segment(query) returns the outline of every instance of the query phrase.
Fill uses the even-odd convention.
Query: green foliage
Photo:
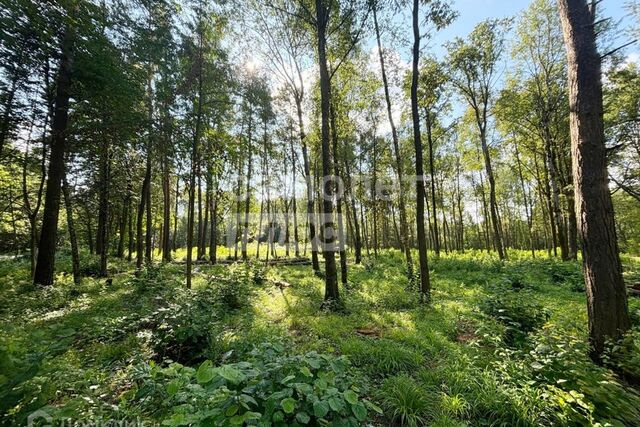
[[[625,335],[618,343],[611,343],[606,349],[604,357],[605,363],[613,367],[634,382],[640,381],[640,326],[635,326],[625,334]]]
[[[575,292],[584,292],[584,279],[581,267],[578,263],[572,262],[567,262],[549,261],[547,271],[550,279],[553,284],[564,286]]]
[[[282,345],[267,343],[255,349],[248,360],[238,363],[216,366],[210,361],[205,361],[196,369],[176,364],[163,368],[154,365],[142,367],[135,379],[138,386],[129,392],[129,398],[136,400],[145,395],[150,396],[148,404],[161,409],[164,414],[164,425],[174,426],[191,425],[215,425],[219,426],[246,425],[357,425],[367,419],[371,410],[380,411],[378,407],[359,396],[362,392],[356,375],[346,358],[320,354],[313,352],[302,355],[285,355]]]
[[[342,353],[348,356],[355,365],[364,369],[374,375],[387,375],[402,372],[410,372],[416,370],[423,362],[423,356],[419,353],[411,349],[396,345],[394,341],[383,339],[376,340],[372,339],[354,339],[345,340],[342,346]]]
[[[480,303],[480,308],[482,312],[495,318],[507,328],[504,336],[504,340],[507,345],[516,346],[521,344],[529,333],[543,326],[550,316],[550,312],[543,306],[535,301],[535,297],[532,293],[523,291],[521,292],[505,291],[499,294],[489,296]]]
[[[177,362],[191,364],[202,360],[214,340],[211,334],[211,327],[217,317],[215,305],[218,297],[211,288],[207,287],[196,290],[180,290],[173,301],[151,313],[148,317],[141,319],[142,323],[153,331],[151,342],[159,360],[166,358]]]
[[[387,416],[402,426],[415,427],[425,425],[428,419],[432,416],[433,406],[433,401],[437,398],[429,393],[418,384],[415,380],[408,376],[404,375],[390,377],[385,380],[379,392],[381,402]]]

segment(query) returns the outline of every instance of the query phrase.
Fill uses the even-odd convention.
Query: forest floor
[[[132,264],[120,260],[111,263],[112,283],[86,276],[80,286],[73,285],[68,257],[62,254],[55,287],[35,290],[28,282],[28,260],[1,261],[0,271],[0,425],[25,425],[34,411],[40,422],[55,420],[134,420],[145,425],[271,425],[424,425],[447,426],[482,425],[640,425],[640,394],[628,380],[640,372],[640,335],[637,330],[607,356],[608,367],[597,367],[586,356],[587,316],[579,263],[562,263],[541,253],[533,260],[530,253],[513,251],[505,263],[486,253],[444,254],[437,260],[431,258],[432,305],[422,306],[405,274],[402,254],[392,250],[364,258],[362,265],[349,264],[349,285],[341,288],[344,308],[338,313],[323,311],[323,280],[312,274],[310,265],[265,267],[257,263],[226,265],[196,265],[193,291],[183,290],[183,265],[152,266],[135,277]],[[640,258],[623,258],[628,283],[640,282]],[[635,325],[640,325],[640,298],[629,299]],[[84,254],[85,275],[95,271],[96,260]]]

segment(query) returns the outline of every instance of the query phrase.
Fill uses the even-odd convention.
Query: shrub
[[[626,333],[626,335],[618,342],[609,344],[604,355],[604,360],[607,365],[611,366],[617,371],[621,373],[626,377],[635,382],[640,381],[640,327],[634,327]]]
[[[580,265],[575,262],[554,262],[556,261],[550,263],[547,268],[547,272],[552,283],[555,284],[565,286],[575,292],[584,292],[584,277]]]
[[[384,381],[379,392],[379,397],[386,414],[393,422],[397,422],[401,426],[415,427],[425,425],[427,421],[433,414],[433,409],[435,396],[429,393],[420,386],[417,382],[407,375],[400,375],[391,377]]]
[[[512,346],[521,344],[525,339],[527,334],[541,327],[549,319],[550,315],[549,311],[540,304],[534,301],[532,294],[525,292],[516,292],[508,291],[498,295],[492,295],[481,302],[480,307],[481,311],[490,316],[496,319],[506,327],[504,338],[506,344]]]
[[[264,271],[259,265],[247,263],[236,263],[230,267],[228,277],[214,277],[208,282],[208,287],[215,290],[217,297],[217,302],[221,304],[223,309],[234,310],[240,309],[248,305],[250,298],[252,284],[264,281]]]
[[[138,388],[129,392],[129,397],[136,401],[142,396],[147,396],[148,411],[160,408],[165,415],[164,425],[172,426],[187,425],[214,425],[219,426],[242,425],[293,425],[297,424],[324,425],[357,425],[367,419],[370,410],[381,412],[379,408],[361,397],[362,391],[356,375],[346,358],[312,352],[302,355],[284,355],[282,347],[277,344],[266,344],[253,350],[249,361],[216,366],[210,361],[203,362],[197,370],[174,363],[168,367],[146,366],[139,370],[142,374],[135,377]]]
[[[167,305],[156,310],[148,317],[141,319],[141,326],[148,326],[152,331],[151,343],[159,359],[166,358],[177,362],[189,364],[200,362],[204,359],[206,352],[211,346],[212,339],[211,328],[217,318],[215,306],[217,296],[210,287],[206,287],[198,290],[178,290],[176,298]]]

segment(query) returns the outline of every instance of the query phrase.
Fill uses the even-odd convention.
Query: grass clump
[[[434,409],[433,403],[437,396],[429,393],[412,378],[408,375],[402,374],[403,375],[394,376],[387,378],[383,383],[379,391],[382,404],[386,416],[393,422],[400,426],[415,427],[426,425],[427,421],[432,418]]]
[[[409,348],[397,345],[395,341],[384,339],[352,338],[344,341],[341,349],[343,354],[347,355],[356,366],[360,367],[373,375],[380,376],[413,371],[417,369],[424,363],[424,359],[422,355],[414,350]]]

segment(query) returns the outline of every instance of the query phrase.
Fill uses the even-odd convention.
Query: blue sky
[[[459,12],[459,16],[450,26],[439,32],[432,42],[432,49],[437,56],[442,57],[444,51],[442,47],[443,43],[458,36],[464,37],[473,29],[476,24],[487,18],[515,17],[530,4],[530,0],[455,0],[453,8]],[[599,4],[601,16],[613,18],[616,22],[621,20],[621,29],[630,26],[632,22],[624,6],[627,0],[604,0]],[[637,43],[625,50],[629,53],[640,54],[640,47]],[[629,37],[621,33],[619,37],[621,45],[629,41]]]

